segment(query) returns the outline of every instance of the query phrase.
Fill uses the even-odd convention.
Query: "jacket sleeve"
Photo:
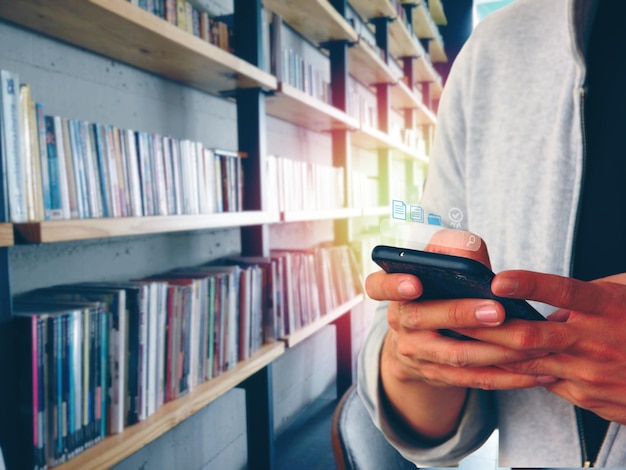
[[[470,390],[460,425],[455,434],[447,441],[434,447],[430,447],[403,433],[402,427],[397,425],[385,412],[381,399],[382,390],[379,384],[379,361],[382,345],[388,329],[386,318],[386,303],[381,303],[375,315],[373,323],[360,354],[358,368],[358,392],[376,427],[381,430],[386,439],[408,460],[420,467],[439,467],[455,465],[463,458],[479,448],[487,439],[495,428],[497,414],[494,402],[494,395],[490,392],[475,390]]]

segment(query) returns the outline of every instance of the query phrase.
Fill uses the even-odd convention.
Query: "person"
[[[420,280],[408,274],[372,273],[366,280],[367,295],[389,306],[375,317],[359,357],[358,391],[375,424],[404,457],[423,467],[451,466],[481,446],[496,428],[499,436],[499,465],[514,467],[626,467],[626,147],[624,110],[626,106],[626,27],[626,2],[610,0],[517,0],[477,24],[455,61],[440,101],[433,151],[421,205],[436,213],[446,214],[452,209],[463,214],[463,228],[482,237],[482,250],[446,249],[450,253],[473,257],[491,266],[497,274],[490,288],[497,295],[535,301],[549,321],[509,320],[499,302],[473,299],[420,301]],[[455,330],[475,340],[460,340],[440,334],[440,329]]]

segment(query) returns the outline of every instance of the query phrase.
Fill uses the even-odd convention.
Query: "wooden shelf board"
[[[429,9],[432,17],[436,24],[441,25],[447,25],[447,20],[443,6],[442,1],[440,0],[429,0]]]
[[[432,62],[447,62],[448,60],[447,54],[445,52],[444,47],[442,42],[437,40],[430,40],[429,43],[429,52]]]
[[[392,70],[376,52],[367,44],[363,41],[359,41],[348,50],[349,73],[365,85],[373,85],[377,83],[394,83],[398,81],[400,77],[395,76]]]
[[[75,45],[188,85],[210,93],[217,94],[237,88],[259,87],[267,89],[276,89],[276,78],[227,52],[124,0],[57,0],[53,1],[21,0],[17,2],[0,2],[0,17]]]
[[[436,119],[435,114],[422,103],[417,95],[409,89],[407,85],[403,81],[399,81],[395,86],[391,87],[391,100],[392,106],[396,109],[412,108],[417,110],[417,123],[423,125],[436,124]]]
[[[308,0],[304,1],[294,0],[264,0],[265,8],[281,16],[286,23],[315,45],[334,40],[347,40],[351,42],[357,42],[358,35],[352,27],[327,0]]]
[[[421,43],[412,35],[407,27],[402,20],[399,18],[389,24],[389,49],[392,56],[397,58],[406,57],[422,57],[424,53]]]
[[[341,219],[357,217],[360,215],[360,210],[355,208],[339,208],[341,209],[327,210],[295,211],[286,211],[281,213],[281,220],[284,222],[296,222],[322,220]]]
[[[14,244],[14,231],[13,224],[9,223],[0,223],[0,247],[5,247],[10,246]]]
[[[288,84],[280,82],[278,84],[277,94],[266,98],[266,108],[269,115],[312,130],[318,132],[343,129],[358,129],[358,121],[331,105],[323,102]]]
[[[388,18],[395,18],[397,14],[393,6],[389,0],[352,0],[350,3],[351,5],[363,19],[368,20],[381,17]]]
[[[203,383],[197,386],[185,396],[164,404],[152,416],[141,422],[126,428],[124,432],[120,434],[109,436],[101,442],[57,468],[64,470],[79,469],[107,469],[118,463],[179,424],[261,369],[269,364],[284,353],[285,346],[281,340],[264,346],[248,360],[236,364],[233,369],[225,372],[216,378]]]
[[[426,7],[424,2],[419,2],[412,10],[412,19],[413,29],[418,38],[431,39],[429,49],[432,62],[445,62],[448,60],[443,47],[443,40],[437,26],[431,17],[430,12]],[[403,3],[408,3],[415,4],[415,0],[403,0]]]
[[[359,294],[353,299],[343,304],[337,308],[329,312],[322,316],[316,321],[304,327],[290,335],[280,339],[285,343],[285,344],[288,349],[303,341],[318,331],[323,327],[333,322],[348,312],[362,302],[364,298],[364,294]]]
[[[353,132],[352,142],[357,147],[372,150],[388,149],[401,153],[407,157],[415,159],[426,163],[427,159],[424,155],[419,154],[413,149],[399,142],[395,141],[387,134],[377,129],[363,127],[354,133]]]
[[[391,207],[389,206],[380,206],[378,207],[367,207],[362,209],[362,214],[360,214],[364,217],[375,216],[380,216],[391,215]]]
[[[434,98],[440,96],[443,86],[441,76],[436,71],[430,62],[425,57],[413,61],[414,77],[417,82],[429,82],[431,85],[431,97]]]
[[[278,222],[280,214],[260,211],[245,211],[200,215],[154,216],[118,218],[57,220],[34,223],[15,224],[15,228],[23,240],[18,241],[25,243],[44,243],[124,236],[138,235],[217,228],[256,225]]]

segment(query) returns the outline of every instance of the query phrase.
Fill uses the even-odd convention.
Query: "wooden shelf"
[[[389,216],[391,213],[391,206],[380,206],[378,207],[371,207],[363,208],[362,211],[361,216],[365,217],[374,216]]]
[[[34,223],[15,224],[16,231],[23,240],[17,239],[22,243],[44,243],[124,236],[152,234],[170,232],[257,225],[279,222],[279,214],[259,211],[246,211],[201,215],[189,215],[88,219],[80,219],[49,221]]]
[[[358,129],[358,121],[333,106],[323,102],[288,84],[279,81],[278,85],[277,94],[266,98],[266,108],[269,115],[308,129],[319,132],[342,129]]]
[[[281,212],[281,220],[284,222],[297,222],[321,220],[327,220],[342,219],[354,217],[358,217],[360,214],[360,210],[355,208],[342,208],[331,210],[291,211]]]
[[[363,19],[368,20],[381,17],[392,18],[396,18],[397,14],[392,4],[389,0],[352,0],[350,3],[351,5]]]
[[[416,3],[415,0],[403,0],[402,2],[416,5],[412,10],[412,23],[415,34],[420,38],[427,39],[432,39],[429,42],[429,54],[433,62],[447,62],[448,59],[444,49],[443,40],[437,26],[431,16],[430,11],[426,9],[424,2],[420,2]]]
[[[379,83],[396,83],[401,77],[395,75],[391,69],[384,61],[368,44],[360,40],[348,50],[349,71],[351,75],[364,84],[369,86]]]
[[[223,373],[219,376],[197,386],[187,395],[165,404],[157,410],[155,414],[143,421],[127,428],[123,433],[109,436],[103,441],[57,468],[64,470],[79,469],[107,469],[118,463],[179,424],[261,369],[269,364],[284,353],[285,346],[282,340],[265,346],[248,360],[239,363],[232,369]]]
[[[444,10],[443,5],[441,0],[429,0],[429,8],[431,16],[437,25],[447,25],[447,19]]]
[[[337,308],[327,313],[316,321],[300,329],[292,334],[281,339],[285,344],[288,349],[303,341],[318,331],[323,327],[333,322],[348,312],[362,302],[364,298],[364,294],[359,294],[352,300],[343,304]]]
[[[417,110],[417,123],[421,125],[432,125],[436,124],[436,116],[419,98],[415,93],[411,91],[403,81],[399,81],[395,86],[391,87],[391,97],[392,107],[397,109],[412,108]]]
[[[425,163],[428,161],[427,157],[418,153],[413,149],[401,143],[394,140],[387,134],[377,129],[363,127],[354,133],[353,132],[352,140],[353,144],[358,147],[371,150],[390,149],[390,150],[400,152],[406,156]]]
[[[266,89],[276,89],[276,78],[227,52],[124,0],[56,0],[52,1],[22,0],[18,2],[0,2],[0,17],[67,42],[210,93],[217,94],[239,88],[260,87]]]
[[[13,224],[9,223],[0,223],[0,247],[5,247],[14,245],[14,237]]]
[[[352,27],[327,0],[308,0],[304,1],[292,0],[264,0],[264,7],[282,17],[285,22],[316,46],[328,41],[337,40],[346,40],[355,43],[358,39],[358,35]]]

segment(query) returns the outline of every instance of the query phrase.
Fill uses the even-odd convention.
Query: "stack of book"
[[[16,338],[18,365],[20,451],[31,468],[39,469],[60,464],[99,442],[107,435],[121,433],[126,427],[144,420],[165,403],[184,395],[201,383],[216,377],[255,354],[262,346],[307,325],[356,296],[361,290],[354,258],[346,246],[327,246],[305,251],[273,251],[269,257],[230,257],[210,264],[177,269],[138,280],[112,282],[91,282],[42,288],[15,297],[13,325]]]
[[[241,156],[238,152],[210,149],[198,142],[55,116],[44,115],[42,104],[32,101],[30,86],[20,82],[17,74],[2,70],[0,74],[2,88],[0,114],[0,140],[6,192],[11,222],[17,223],[61,219],[198,214],[241,211],[243,207],[243,174]]]

